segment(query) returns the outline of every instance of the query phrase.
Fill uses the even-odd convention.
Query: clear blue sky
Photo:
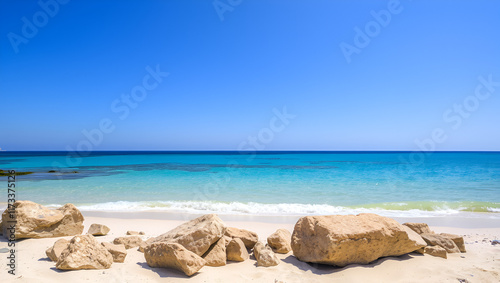
[[[48,6],[49,16],[36,1],[1,0],[0,5],[0,93],[1,99],[0,148],[8,150],[65,150],[87,140],[82,131],[95,129],[103,119],[109,119],[115,129],[91,146],[97,150],[158,149],[219,149],[236,150],[241,143],[261,132],[263,149],[392,150],[418,150],[417,140],[432,138],[433,131],[438,127],[447,138],[436,143],[436,150],[500,150],[500,1],[400,1],[399,6],[388,1],[291,1],[244,0],[232,8],[227,0],[219,1],[219,14],[210,0],[144,1],[76,1]],[[147,66],[170,73],[133,109],[119,101],[122,95],[142,88]],[[284,108],[295,116],[283,130],[272,109]],[[389,10],[391,20],[375,24],[371,11]],[[357,29],[370,31],[369,43],[356,41]],[[359,48],[346,59],[340,44],[356,47],[357,42]],[[480,84],[479,76],[493,81],[488,88]],[[117,98],[120,111],[113,111],[112,104]],[[459,113],[453,105],[465,106],[469,108]],[[36,32],[29,28],[35,21],[40,26]],[[266,129],[274,121],[274,131]],[[156,82],[146,77],[149,86]],[[478,87],[481,99],[474,94]],[[128,107],[128,116],[123,107]]]

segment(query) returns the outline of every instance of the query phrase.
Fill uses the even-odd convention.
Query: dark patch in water
[[[368,164],[400,164],[400,162],[381,161],[308,161],[308,163],[312,164],[316,164],[333,163],[351,163]]]
[[[49,180],[68,180],[81,179],[90,177],[105,176],[120,174],[131,171],[168,170],[190,172],[203,172],[212,171],[209,173],[217,173],[221,168],[242,169],[267,169],[290,170],[329,170],[338,168],[337,166],[325,165],[321,166],[305,165],[280,165],[258,164],[252,165],[234,164],[230,165],[224,164],[193,164],[171,163],[154,163],[150,164],[131,164],[108,166],[85,166],[66,168],[59,172],[48,172],[47,168],[41,168],[31,169],[34,173],[30,175],[23,176],[22,180],[34,181]]]
[[[0,165],[11,164],[11,163],[24,161],[27,159],[2,159],[4,160],[0,160]]]

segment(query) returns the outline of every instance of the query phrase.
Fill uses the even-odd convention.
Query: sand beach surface
[[[432,218],[411,219],[395,218],[400,222],[427,222],[432,230],[438,233],[443,232],[463,235],[468,253],[448,254],[448,259],[413,253],[397,257],[381,258],[367,265],[352,264],[342,268],[301,262],[294,257],[292,252],[285,254],[276,254],[282,262],[276,267],[258,267],[253,257],[243,262],[229,262],[225,267],[203,267],[200,272],[190,277],[176,270],[161,268],[151,268],[147,265],[143,254],[135,249],[129,249],[124,263],[114,263],[109,269],[95,270],[61,271],[55,268],[55,264],[46,257],[45,250],[55,242],[58,238],[28,239],[17,241],[17,267],[15,276],[9,275],[7,265],[2,263],[1,282],[500,282],[500,245],[492,245],[491,240],[500,239],[500,229],[499,220],[486,217],[438,217]],[[143,239],[159,235],[197,216],[192,214],[157,212],[111,212],[81,211],[85,217],[85,234],[92,223],[106,224],[111,230],[107,236],[96,237],[101,242],[106,241],[111,242],[114,238],[124,236],[127,230],[144,231]],[[239,215],[219,215],[228,226],[242,228],[256,232],[264,243],[268,236],[279,228],[284,228],[293,231],[294,225],[299,216],[282,217]],[[0,243],[0,249],[7,247],[7,242],[3,237]],[[0,256],[6,262],[6,256]],[[63,237],[69,240],[73,237]]]

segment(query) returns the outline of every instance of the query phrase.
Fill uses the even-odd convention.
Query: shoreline
[[[426,223],[430,226],[470,229],[480,229],[500,228],[500,219],[487,217],[487,213],[468,213],[455,215],[428,217],[389,217],[401,223],[408,222],[421,222]],[[85,217],[107,218],[118,219],[133,219],[158,220],[187,221],[205,214],[210,214],[210,212],[204,213],[193,213],[162,211],[136,211],[132,212],[102,211],[90,211],[80,210]],[[298,219],[307,215],[264,215],[242,214],[220,214],[216,213],[223,221],[238,222],[254,222],[272,224],[295,224]]]

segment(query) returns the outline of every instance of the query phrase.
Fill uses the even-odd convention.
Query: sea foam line
[[[434,210],[410,209],[389,209],[377,207],[353,207],[335,206],[324,204],[309,204],[287,203],[269,204],[249,202],[250,203],[234,202],[196,201],[144,201],[138,202],[118,201],[104,203],[77,205],[78,208],[83,211],[110,211],[119,212],[142,211],[163,211],[189,213],[210,213],[244,215],[265,215],[276,216],[281,215],[285,216],[339,214],[341,215],[365,213],[375,213],[383,216],[392,217],[431,217],[444,216],[456,214],[463,212],[464,208],[450,208],[446,206],[435,207]],[[500,211],[496,208],[488,208],[487,212],[498,212],[491,214],[495,215]],[[50,207],[54,207],[61,206],[54,204]]]

